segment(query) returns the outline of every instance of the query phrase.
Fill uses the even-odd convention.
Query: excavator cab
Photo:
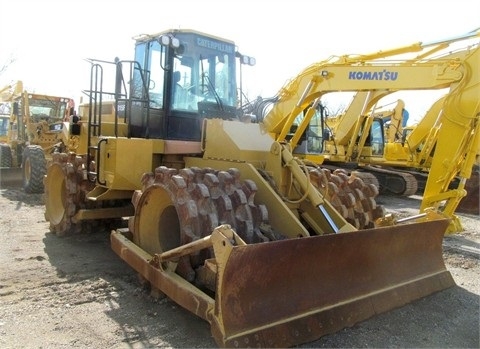
[[[331,135],[330,129],[327,123],[328,117],[328,112],[326,107],[320,103],[319,103],[314,110],[313,116],[311,117],[310,121],[305,130],[301,135],[296,145],[293,150],[293,153],[300,155],[305,154],[314,155],[312,156],[323,154],[325,142],[329,140]],[[308,109],[300,113],[293,123],[289,133],[285,139],[289,141],[297,134],[299,126],[308,111]]]

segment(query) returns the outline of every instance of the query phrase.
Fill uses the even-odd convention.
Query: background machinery
[[[270,126],[242,113],[237,100],[237,62],[252,63],[252,59],[237,51],[234,42],[192,30],[171,30],[135,38],[135,60],[92,61],[88,105],[70,127],[71,134],[77,137],[76,152],[54,153],[45,178],[45,215],[52,231],[59,235],[105,226],[111,230],[112,249],[156,289],[209,323],[218,346],[245,346],[282,347],[304,343],[453,285],[453,280],[442,260],[442,239],[449,220],[433,210],[417,216],[395,221],[383,218],[375,205],[375,189],[356,178],[350,178],[342,172],[335,173],[307,164],[292,154],[290,143],[274,140]],[[116,78],[110,89],[102,82],[111,70]]]
[[[0,112],[0,143],[6,143],[8,138],[7,137],[8,124],[10,117],[8,114],[3,114],[3,108]]]
[[[5,87],[0,94],[4,115],[1,119],[3,139],[0,145],[0,178],[3,185],[22,181],[25,191],[29,193],[43,193],[43,178],[46,173],[47,162],[51,157],[51,153],[61,144],[62,136],[67,133],[62,132],[64,119],[71,111],[68,105],[71,100],[68,98],[30,93],[24,90],[22,81],[17,81],[16,83]]]
[[[424,189],[420,211],[432,206],[439,209],[452,219],[448,232],[462,231],[461,223],[454,213],[462,198],[466,196],[465,185],[477,160],[479,145],[479,99],[480,91],[478,62],[480,58],[478,42],[479,31],[454,38],[431,43],[419,43],[395,49],[364,55],[334,57],[309,66],[281,90],[262,119],[277,141],[288,140],[294,150],[295,155],[318,164],[338,166],[375,175],[382,190],[404,195],[416,194],[419,178]],[[396,107],[390,110],[381,110],[378,103],[395,92],[407,90],[435,90],[446,89],[446,94],[434,103],[423,118],[407,132],[403,132],[403,114],[405,107],[403,101],[399,100]],[[320,99],[327,94],[335,91],[350,91],[355,93],[351,102],[343,114],[332,119],[326,116]],[[418,53],[412,59],[412,53]]]

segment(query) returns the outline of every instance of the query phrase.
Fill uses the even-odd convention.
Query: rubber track
[[[393,194],[405,196],[409,196],[413,195],[417,193],[418,185],[416,178],[413,175],[399,171],[391,170],[384,168],[369,166],[363,167],[364,170],[374,174],[377,177],[380,184],[380,189],[381,193],[386,194]],[[388,183],[389,179],[394,178],[402,181],[402,187],[400,190],[393,187],[391,183]]]

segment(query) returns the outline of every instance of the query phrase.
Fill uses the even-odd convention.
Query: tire
[[[0,167],[4,167],[8,168],[12,167],[12,155],[10,147],[6,144],[0,144]]]
[[[23,185],[25,192],[30,193],[44,193],[44,187],[43,180],[46,173],[46,162],[45,155],[43,149],[39,146],[33,145],[35,146],[28,146],[24,149],[22,163],[23,181]]]

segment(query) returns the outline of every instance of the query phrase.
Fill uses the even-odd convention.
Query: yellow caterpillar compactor
[[[461,223],[455,212],[460,202],[467,194],[466,187],[472,192],[466,201],[478,211],[478,176],[474,172],[473,180],[466,184],[479,160],[480,138],[480,72],[479,68],[480,54],[479,40],[480,31],[476,30],[461,36],[429,43],[419,43],[390,50],[385,50],[370,54],[333,57],[309,66],[284,86],[273,100],[272,107],[260,118],[277,141],[289,140],[294,155],[318,164],[355,169],[359,176],[369,174],[375,176],[382,191],[406,196],[416,194],[420,178],[423,196],[421,211],[434,207],[452,219],[447,232],[457,232],[463,230]],[[445,95],[433,103],[424,117],[407,132],[403,133],[405,106],[403,100],[398,100],[394,109],[379,107],[386,97],[401,91],[415,92],[421,97],[420,91],[435,91],[446,90]],[[326,115],[321,99],[328,94],[339,91],[355,93],[352,101],[343,114],[333,118]]]
[[[375,204],[376,188],[357,178],[306,163],[294,156],[289,142],[272,137],[273,128],[245,113],[238,105],[237,64],[254,64],[253,59],[238,52],[234,42],[191,30],[171,30],[136,38],[135,59],[110,62],[91,60],[91,79],[87,105],[83,107],[80,117],[70,125],[71,138],[76,140],[76,152],[56,153],[45,178],[45,215],[53,232],[62,235],[104,225],[111,229],[112,249],[156,289],[209,323],[216,342],[223,347],[286,347],[308,342],[455,284],[445,267],[442,256],[442,239],[450,220],[432,210],[417,216],[400,219],[386,219],[382,208]],[[117,76],[111,86],[103,85],[108,72]],[[320,69],[316,79],[325,78]]]
[[[0,100],[3,114],[0,118],[1,135],[0,142],[0,185],[23,183],[24,190],[28,193],[43,193],[43,181],[47,166],[47,162],[51,160],[51,155],[63,142],[63,126],[64,118],[69,115],[70,110],[69,105],[73,100],[63,97],[31,93],[23,89],[23,81],[18,81],[14,84],[6,86],[0,90]]]

